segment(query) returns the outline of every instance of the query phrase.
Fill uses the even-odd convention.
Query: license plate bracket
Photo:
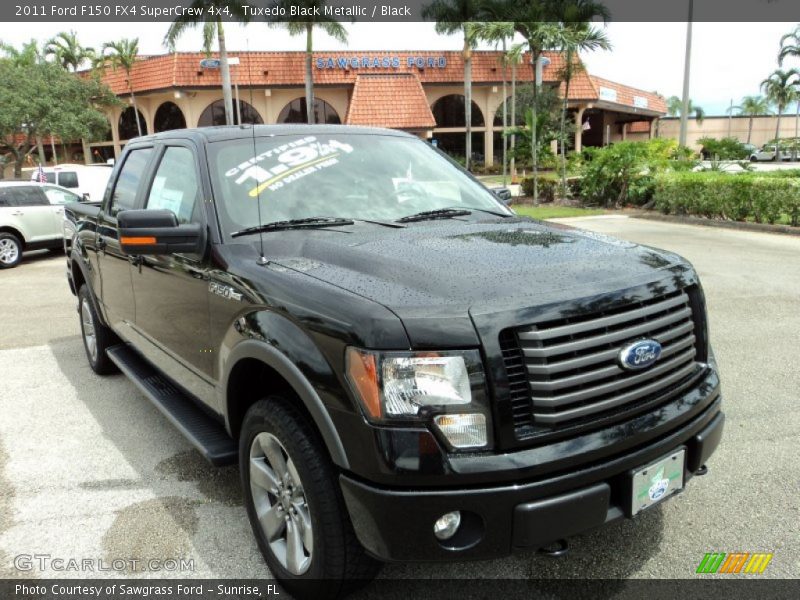
[[[649,464],[632,471],[631,482],[630,515],[634,516],[646,509],[683,490],[686,454],[686,447],[681,447],[673,452]]]

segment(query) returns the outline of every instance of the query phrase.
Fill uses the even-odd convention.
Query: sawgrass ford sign
[[[398,69],[402,67],[411,68],[444,68],[448,64],[445,56],[390,55],[386,56],[343,57],[337,56],[320,57],[316,59],[316,69],[354,69],[387,68]]]

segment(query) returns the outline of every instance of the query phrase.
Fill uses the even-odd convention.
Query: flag
[[[36,174],[36,180],[41,183],[46,183],[47,181],[46,175],[41,164],[39,164]]]
[[[590,123],[588,119],[583,123],[582,127],[582,131],[587,131],[591,129]]]

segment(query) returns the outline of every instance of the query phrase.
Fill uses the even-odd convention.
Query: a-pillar
[[[575,152],[581,152],[582,148],[582,140],[583,128],[582,117],[586,108],[585,106],[580,106],[576,108],[575,117],[575,123],[574,144],[574,148]]]

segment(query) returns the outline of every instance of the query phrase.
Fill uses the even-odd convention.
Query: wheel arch
[[[269,391],[288,392],[299,400],[299,406],[306,414],[319,433],[335,465],[348,470],[349,464],[343,444],[326,407],[310,382],[295,364],[274,346],[264,342],[250,339],[239,342],[227,357],[220,388],[223,393],[226,428],[234,439],[238,437],[244,416],[250,405],[264,396],[264,388],[251,385],[254,380],[268,385]]]
[[[20,230],[11,226],[0,226],[0,233],[8,233],[13,235],[19,240],[22,245],[22,250],[25,250],[27,244],[24,236]]]

